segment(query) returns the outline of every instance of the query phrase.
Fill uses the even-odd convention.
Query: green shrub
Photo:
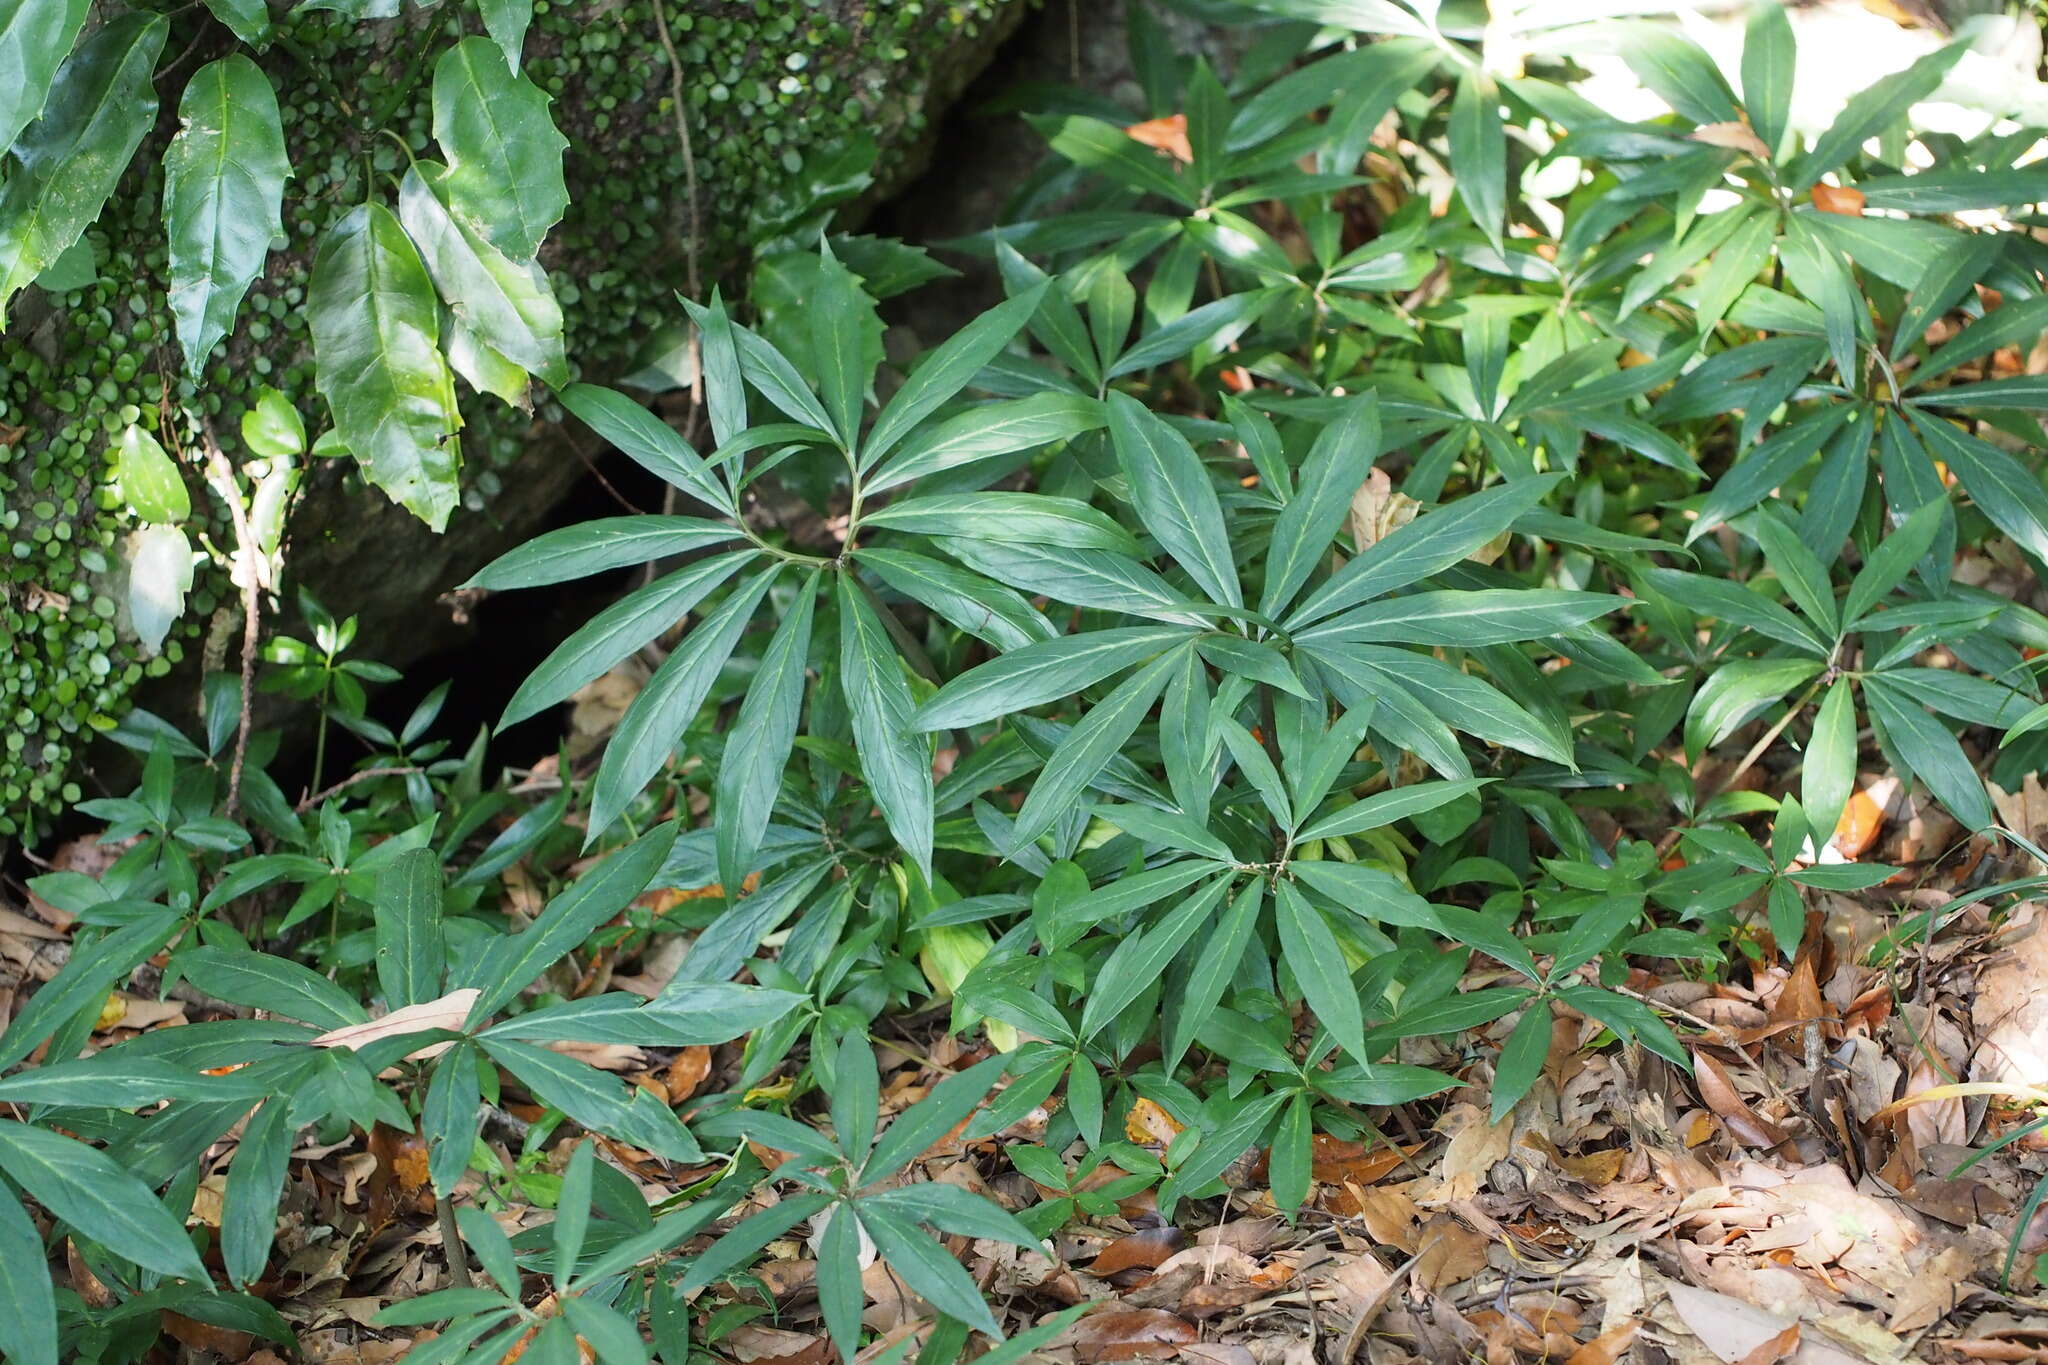
[[[1951,46],[1859,98],[1812,140],[1787,131],[1791,31],[1774,5],[1751,19],[1738,93],[1701,52],[1666,30],[1620,29],[1621,51],[1673,114],[1623,125],[1546,75],[1492,75],[1469,48],[1390,3],[1268,0],[1292,19],[1362,16],[1394,31],[1370,44],[1310,23],[1274,26],[1233,92],[1208,67],[1140,46],[1152,108],[1038,119],[1061,163],[1020,192],[1018,220],[958,245],[993,258],[1009,297],[888,378],[875,300],[924,267],[906,247],[782,253],[760,262],[758,328],[720,301],[685,304],[701,348],[708,454],[622,392],[573,384],[562,406],[675,489],[687,512],[610,518],[546,534],[484,570],[471,586],[506,592],[644,564],[648,578],[564,642],[519,688],[505,719],[538,715],[645,650],[660,656],[595,769],[475,848],[503,803],[460,761],[417,752],[426,723],[362,735],[422,778],[366,780],[374,849],[338,795],[309,823],[254,781],[247,809],[288,851],[236,857],[244,832],[217,812],[221,711],[203,749],[150,726],[142,791],[86,810],[144,841],[100,884],[50,886],[107,928],[0,1038],[0,1057],[75,1054],[107,984],[174,939],[173,972],[304,1025],[196,1026],[0,1079],[0,1098],[57,1105],[0,1134],[0,1172],[91,1243],[102,1280],[145,1292],[168,1276],[181,1312],[261,1315],[196,1268],[151,1188],[89,1206],[29,1164],[68,1128],[188,1200],[195,1156],[276,1076],[321,1078],[250,1131],[232,1173],[231,1281],[260,1267],[278,1141],[302,1123],[420,1126],[442,1195],[470,1168],[476,1102],[507,1072],[568,1120],[663,1154],[730,1151],[721,1171],[660,1220],[605,1204],[606,1165],[576,1149],[547,1235],[509,1244],[472,1208],[452,1212],[489,1280],[394,1309],[388,1321],[458,1320],[425,1358],[494,1357],[519,1337],[640,1357],[640,1307],[663,1359],[690,1352],[683,1292],[741,1273],[767,1243],[812,1219],[824,1322],[844,1355],[858,1343],[860,1231],[946,1319],[925,1352],[937,1362],[996,1325],[970,1282],[920,1228],[1027,1243],[1108,1197],[1080,1180],[1113,1161],[1162,1208],[1214,1195],[1247,1148],[1267,1146],[1274,1201],[1293,1210],[1310,1191],[1312,1135],[1376,1136],[1383,1111],[1476,1084],[1503,1118],[1537,1086],[1559,1013],[1604,1025],[1591,1046],[1639,1046],[1685,1068],[1691,1051],[1628,974],[1710,974],[1800,948],[1809,891],[1865,889],[1897,869],[1824,856],[1869,738],[1882,760],[1976,831],[1993,823],[1979,768],[2001,729],[1998,775],[2031,773],[2045,757],[2034,668],[2048,619],[1956,576],[1964,552],[2037,571],[2048,546],[2034,376],[1996,374],[1997,352],[2048,331],[2040,248],[2027,233],[1956,219],[2040,198],[2048,172],[2017,164],[2033,134],[1902,137],[1907,112],[1961,56]],[[647,886],[715,889],[657,927],[697,931],[675,981],[655,1001],[521,999],[528,984]],[[659,1044],[746,1034],[739,1076],[692,1124],[529,1046],[548,1037]],[[876,1017],[931,1002],[995,1047],[881,1131],[866,1032]],[[1015,1167],[1057,1195],[1021,1219],[943,1185],[886,1186],[936,1138],[1000,1133],[1060,1092],[1063,1101]],[[605,857],[518,935],[478,902],[513,857],[578,839]],[[318,1051],[311,1034],[462,989],[477,990],[440,1029]],[[282,659],[286,684],[361,721],[332,621]],[[307,887],[284,917],[329,913],[324,949],[233,913],[266,880]],[[1403,1045],[1488,1027],[1500,1045],[1493,1068],[1413,1064]],[[1160,1161],[1114,1137],[1140,1097],[1185,1124]],[[521,1265],[585,1293],[543,1324],[520,1305]],[[785,1196],[712,1241],[677,1249],[764,1179]],[[9,1352],[50,1359],[59,1315],[38,1303]],[[63,1331],[101,1351],[114,1323],[65,1306]],[[35,1230],[0,1202],[7,1254],[35,1262]],[[1456,192],[1436,214],[1419,169],[1436,163]],[[1183,112],[1151,140],[1121,125]]]

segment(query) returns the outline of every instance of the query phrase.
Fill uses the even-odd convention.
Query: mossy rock
[[[316,433],[328,425],[313,386],[304,303],[313,242],[334,214],[365,196],[366,177],[395,178],[409,148],[430,155],[429,75],[444,32],[481,30],[473,5],[448,3],[375,24],[312,10],[287,21],[262,59],[279,93],[295,174],[284,205],[285,233],[199,386],[182,379],[166,306],[159,156],[175,124],[176,89],[165,87],[161,123],[89,237],[91,262],[74,253],[13,307],[0,349],[0,711],[8,722],[0,755],[0,835],[31,832],[59,802],[76,799],[75,771],[86,740],[117,723],[146,677],[189,672],[197,654],[220,655],[239,610],[222,577],[201,572],[184,617],[156,657],[146,657],[127,627],[122,545],[135,528],[110,485],[110,435],[138,419],[184,462],[201,520],[191,539],[231,546],[224,506],[206,492],[196,436],[206,426],[239,463],[238,420],[264,384],[283,390]],[[673,63],[650,1],[537,4],[522,69],[555,99],[573,202],[541,253],[567,314],[570,358],[584,377],[610,381],[629,371],[646,339],[675,320],[693,231],[672,89],[680,68],[698,184],[696,252],[705,281],[734,261],[748,223],[796,193],[800,168],[864,135],[878,143],[878,189],[914,174],[934,113],[962,90],[1024,10],[1020,0],[664,0]],[[464,392],[464,508],[438,537],[359,479],[346,460],[313,460],[290,519],[285,572],[343,610],[364,613],[363,647],[402,662],[432,641],[436,596],[531,529],[585,469],[551,404],[528,413]],[[173,28],[170,82],[233,42],[197,6],[185,7]]]

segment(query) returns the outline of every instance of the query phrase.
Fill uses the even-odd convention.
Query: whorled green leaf
[[[17,1365],[58,1365],[58,1326],[54,1296],[41,1236],[13,1191],[0,1181],[0,1352]]]
[[[721,884],[738,889],[768,823],[795,738],[804,692],[817,585],[815,571],[798,587],[795,602],[776,628],[734,721],[715,784],[717,845]]]
[[[155,118],[158,103],[150,80],[169,27],[161,16],[133,12],[118,17],[80,44],[58,69],[39,117],[13,142],[13,160],[0,191],[0,327],[10,301],[72,245],[99,214]],[[42,58],[0,46],[0,89],[14,96],[6,61],[11,54],[32,86]],[[0,41],[51,42],[51,30],[36,39],[23,21],[44,18],[40,5],[34,16],[18,13],[14,29],[0,25]]]
[[[180,130],[165,152],[164,218],[169,252],[169,303],[184,357],[186,375],[196,381],[213,348],[231,331],[237,310],[275,240],[284,233],[280,213],[286,180],[292,176],[278,104],[268,76],[249,58],[237,52],[201,68],[188,83],[179,105]]]
[[[324,235],[314,261],[309,297],[309,318],[316,360],[315,383],[333,413],[337,437],[361,465],[367,479],[439,531],[459,501],[460,425],[452,374],[439,348],[439,320],[431,279],[397,218],[379,203],[353,208]]]
[[[561,165],[568,142],[553,122],[548,95],[522,75],[516,75],[490,38],[471,36],[452,45],[437,59],[432,88],[433,131],[449,162],[444,187],[454,212],[475,225],[492,244],[517,261],[530,261],[569,203]]]
[[[840,675],[860,767],[892,836],[929,881],[932,850],[933,790],[931,745],[912,716],[916,705],[889,634],[851,573],[839,574]]]

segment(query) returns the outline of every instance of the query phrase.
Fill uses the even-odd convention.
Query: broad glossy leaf
[[[1004,651],[1054,637],[1054,627],[1020,594],[970,571],[914,552],[863,547],[855,553],[859,563],[875,572],[887,586],[925,606],[953,626]]]
[[[1129,187],[1160,196],[1190,209],[1197,203],[1191,185],[1173,171],[1171,160],[1132,138],[1119,127],[1082,114],[1063,117],[1033,117],[1029,120],[1058,154],[1077,165]]]
[[[57,976],[42,985],[19,1010],[0,1037],[0,1068],[11,1067],[25,1058],[82,1009],[105,998],[106,991],[162,948],[177,930],[179,915],[164,913],[124,925],[80,947],[75,942],[70,956]]]
[[[140,426],[131,422],[114,440],[116,472],[123,500],[141,522],[160,524],[179,524],[191,517],[190,495],[178,468],[155,437]]]
[[[1205,618],[1159,574],[1133,558],[1108,551],[1070,549],[1065,547],[1012,545],[953,536],[940,538],[940,546],[975,570],[1030,595],[1042,594],[1077,606],[1096,607],[1185,624],[1205,624]]]
[[[1807,624],[1784,607],[1739,582],[1654,567],[1644,572],[1644,583],[1693,612],[1751,630],[1825,658],[1829,645]]]
[[[1762,710],[1781,701],[1820,672],[1823,665],[1819,658],[1805,657],[1731,661],[1716,670],[1694,694],[1686,718],[1684,736],[1686,753],[1694,761]]]
[[[1426,781],[1379,792],[1335,811],[1305,828],[1297,836],[1297,844],[1316,839],[1353,834],[1385,826],[1401,819],[1424,813],[1483,789],[1492,779],[1458,779],[1446,781]]]
[[[1290,880],[1276,883],[1276,921],[1283,961],[1294,976],[1310,1009],[1340,1047],[1360,1061],[1366,1061],[1360,997],[1350,978],[1344,953],[1329,925]]]
[[[1741,117],[1732,92],[1712,58],[1695,43],[1674,28],[1648,23],[1628,25],[1619,48],[1632,73],[1683,117],[1699,125],[1736,121]]]
[[[552,121],[549,97],[523,75],[515,75],[491,39],[473,35],[450,46],[437,60],[432,88],[433,133],[449,160],[444,187],[454,211],[474,224],[492,244],[517,261],[530,260],[569,204],[561,165],[568,142]]]
[[[352,209],[323,236],[313,266],[308,308],[316,361],[316,384],[332,411],[337,437],[362,465],[365,477],[438,531],[459,502],[459,417],[452,375],[439,347],[439,319],[432,283],[416,251],[394,214],[375,202]]]
[[[1767,564],[1808,622],[1816,626],[1824,637],[1833,638],[1839,631],[1836,602],[1827,568],[1782,521],[1773,507],[1760,512],[1753,526]]]
[[[858,1205],[861,1221],[889,1266],[918,1294],[944,1314],[992,1336],[1001,1335],[986,1298],[960,1263],[935,1239],[912,1222],[886,1209],[864,1201]]]
[[[161,1274],[207,1285],[209,1277],[178,1219],[172,1216],[151,1188],[103,1152],[72,1139],[20,1122],[0,1123],[0,1172],[54,1215],[124,1259]]]
[[[1218,298],[1182,315],[1146,334],[1105,367],[1109,379],[1157,367],[1181,358],[1202,345],[1219,351],[1243,334],[1280,293],[1274,289],[1262,289]]]
[[[611,1074],[555,1051],[495,1037],[481,1043],[490,1056],[509,1070],[543,1103],[556,1108],[584,1127],[646,1149],[671,1161],[688,1162],[701,1160],[704,1153],[672,1110],[640,1087],[627,1086]]]
[[[715,817],[721,884],[738,889],[769,820],[796,732],[804,691],[817,586],[815,570],[798,588],[795,602],[776,628],[734,721],[715,783]]]
[[[207,945],[182,950],[176,958],[181,975],[201,991],[229,1002],[261,1009],[273,1015],[300,1020],[329,1031],[365,1022],[369,1016],[355,997],[318,972],[294,960],[244,949]]]
[[[1170,1028],[1164,1061],[1170,1074],[1215,1010],[1236,973],[1258,924],[1265,884],[1261,878],[1251,878],[1215,923],[1188,975],[1184,988],[1170,1006]]]
[[[432,162],[416,162],[402,179],[399,195],[399,219],[420,251],[429,274],[452,313],[485,347],[557,389],[568,382],[568,369],[563,347],[563,316],[545,274],[533,261],[512,259],[451,213],[426,178],[431,175],[445,181]]]
[[[1784,427],[1750,451],[1715,483],[1700,507],[1687,536],[1687,544],[1751,508],[1796,474],[1856,413],[1853,404],[1832,404]]]
[[[185,374],[196,382],[215,345],[232,330],[235,315],[250,284],[261,271],[272,242],[284,234],[280,213],[285,183],[292,173],[285,145],[279,106],[268,76],[244,54],[236,53],[200,68],[188,83],[179,103],[180,130],[164,153],[164,215],[169,251],[169,302],[185,361]]]
[[[700,560],[631,593],[600,612],[555,649],[516,690],[499,723],[501,729],[559,703],[682,620],[690,610],[757,555],[753,550],[740,550]]]
[[[19,133],[41,114],[44,102],[64,58],[69,54],[87,16],[90,0],[0,0],[0,149],[11,147]]]
[[[809,358],[808,374],[813,378],[842,445],[850,450],[857,441],[866,396],[882,356],[882,322],[860,279],[827,252],[792,254],[806,267],[803,298],[788,301],[798,325],[772,332],[788,354]],[[769,319],[779,316],[769,310],[757,267],[756,304]]]
[[[1074,694],[1126,668],[1142,662],[1189,638],[1189,630],[1177,627],[1145,626],[1112,629],[1056,638],[1015,649],[952,679],[916,712],[913,721],[923,730],[966,728]]]
[[[206,7],[243,42],[260,50],[268,45],[272,30],[272,20],[265,0],[205,0]]]
[[[864,482],[870,495],[924,476],[1064,440],[1104,425],[1103,405],[1089,397],[1047,391],[1023,398],[973,407],[910,436],[902,448]],[[873,459],[878,448],[871,434],[864,452]]]
[[[42,114],[14,139],[12,160],[0,192],[0,327],[10,300],[70,248],[98,215],[154,121],[158,104],[150,81],[169,26],[156,14],[123,13],[84,41],[59,66],[46,100],[36,98],[44,52],[69,23],[69,11],[52,16],[45,5],[31,3],[26,10],[10,4],[0,17],[0,101],[37,100]],[[28,82],[18,95],[12,81],[18,73]]]
[[[1804,756],[1801,798],[1813,828],[1818,832],[1832,832],[1854,789],[1857,757],[1856,718],[1849,679],[1841,678],[1830,685],[1815,716]]]
[[[1870,554],[1850,586],[1843,604],[1843,621],[1851,628],[1884,600],[1928,553],[1941,527],[1948,504],[1945,500],[1927,503],[1893,528]]]
[[[1005,347],[1036,310],[1047,286],[1038,285],[1027,288],[974,320],[925,356],[879,415],[862,446],[861,465],[864,470],[883,458],[926,417],[961,391],[985,365]],[[910,475],[875,484],[870,487],[886,486]]]
[[[1295,637],[1299,641],[1372,641],[1440,645],[1471,648],[1546,638],[1564,633],[1628,605],[1628,598],[1584,591],[1531,588],[1423,591],[1369,602],[1313,626]]]
[[[772,566],[729,596],[677,645],[634,699],[608,745],[593,791],[589,829],[593,837],[609,828],[669,760],[780,570]]]
[[[1540,999],[1531,1002],[1502,1048],[1495,1070],[1490,1121],[1498,1123],[1509,1114],[1540,1078],[1552,1037],[1552,1018],[1549,1005]]]
[[[2048,492],[2011,454],[1942,420],[1925,417],[1913,423],[1932,455],[1948,464],[1983,514],[2007,536],[2037,558],[2048,558]]]
[[[840,573],[838,579],[841,680],[861,769],[892,836],[929,881],[934,810],[931,746],[913,714],[916,707],[895,646],[852,574]]]
[[[464,586],[499,591],[558,583],[674,556],[739,538],[742,533],[736,526],[692,517],[655,514],[639,514],[592,520],[542,534],[497,559],[473,576]]]

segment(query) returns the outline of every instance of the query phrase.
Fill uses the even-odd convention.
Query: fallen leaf
[[[476,988],[464,988],[447,994],[435,1000],[405,1007],[373,1020],[328,1031],[313,1039],[313,1045],[323,1047],[345,1047],[353,1050],[388,1037],[436,1029],[459,1030],[482,992]],[[452,1045],[442,1041],[410,1053],[406,1060],[432,1058]]]
[[[711,1067],[711,1052],[708,1046],[695,1045],[682,1048],[662,1078],[669,1104],[676,1105],[689,1098],[709,1076]]]
[[[1674,1282],[1665,1286],[1672,1305],[1686,1328],[1723,1362],[1738,1362],[1797,1323],[1725,1294]],[[1790,1359],[1798,1365],[1868,1365],[1854,1355],[1817,1337],[1803,1339]]]
[[[1823,184],[1815,184],[1811,192],[1812,202],[1823,212],[1845,216],[1860,217],[1863,213],[1866,197],[1861,191],[1848,187],[1836,187]]]
[[[1132,1269],[1153,1270],[1186,1247],[1186,1234],[1173,1225],[1156,1228],[1144,1229],[1112,1242],[1099,1253],[1089,1267],[1090,1274],[1104,1278]]]
[[[1191,164],[1193,155],[1187,132],[1187,120],[1185,114],[1174,114],[1129,125],[1124,130],[1129,137],[1143,145],[1165,153],[1181,164]]]
[[[1582,1344],[1567,1358],[1566,1365],[1614,1365],[1633,1342],[1640,1328],[1640,1321],[1630,1320],[1604,1331],[1589,1341]]]
[[[1080,1362],[1100,1362],[1173,1357],[1181,1346],[1200,1339],[1196,1327],[1177,1315],[1159,1308],[1097,1312],[1083,1317],[1068,1332],[1065,1339]]]
[[[1185,1127],[1162,1107],[1148,1098],[1140,1097],[1135,1101],[1125,1123],[1125,1132],[1128,1140],[1138,1145],[1162,1147],[1171,1142]]]
[[[1759,160],[1769,160],[1770,149],[1746,122],[1735,121],[1700,125],[1690,136],[1690,140],[1711,146],[1743,152]]]
[[[1760,1116],[1740,1097],[1727,1073],[1711,1056],[1696,1050],[1694,1054],[1696,1064],[1695,1073],[1702,1100],[1722,1121],[1736,1141],[1748,1146],[1774,1147],[1784,1142],[1786,1137],[1783,1131]]]

